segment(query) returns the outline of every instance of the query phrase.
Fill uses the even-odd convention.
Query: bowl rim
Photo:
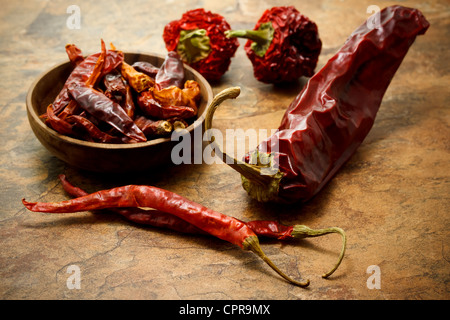
[[[48,131],[53,138],[60,139],[69,144],[74,144],[90,148],[113,149],[134,149],[145,148],[150,146],[172,141],[170,137],[167,137],[152,139],[145,142],[129,143],[111,143],[91,142],[70,137],[59,133],[45,124],[40,118],[33,107],[32,100],[33,93],[36,86],[49,72],[66,64],[70,64],[70,61],[65,60],[54,65],[39,75],[31,84],[28,90],[26,98],[26,107],[29,114],[40,127],[45,130]],[[185,63],[183,63],[185,69],[186,69],[197,77],[204,80],[206,90],[208,93],[208,99],[206,99],[206,106],[202,114],[197,117],[185,130],[190,133],[191,133],[199,127],[202,128],[206,116],[207,110],[213,98],[213,93],[212,88],[208,81],[197,71]],[[142,55],[152,56],[164,59],[165,55],[152,52],[138,51],[122,51],[124,55],[128,54],[137,55],[135,54]]]

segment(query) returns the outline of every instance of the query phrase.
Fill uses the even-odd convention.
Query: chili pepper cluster
[[[101,52],[90,55],[84,58],[80,49],[72,44],[66,46],[66,52],[74,68],[54,102],[47,107],[46,113],[41,116],[48,126],[60,133],[69,136],[88,141],[106,143],[131,143],[142,142],[167,135],[179,128],[186,128],[197,114],[198,105],[201,98],[199,84],[193,80],[185,81],[183,63],[177,53],[169,51],[162,65],[157,67],[145,61],[138,61],[131,65],[124,61],[124,54],[112,46],[108,51],[102,39],[101,44]]]
[[[230,26],[223,16],[203,9],[196,9],[188,11],[178,20],[174,20],[165,26],[163,37],[168,51],[178,51],[183,61],[198,71],[208,80],[218,81],[229,68],[231,61],[239,45],[237,38],[245,38],[249,39],[245,45],[245,51],[252,64],[255,78],[261,82],[270,83],[291,82],[303,76],[309,77],[313,75],[323,45],[319,37],[317,25],[292,6],[279,6],[266,10],[256,24],[254,30],[231,30]]]

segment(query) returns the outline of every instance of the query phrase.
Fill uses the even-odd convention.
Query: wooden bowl
[[[41,75],[31,86],[28,92],[26,102],[29,122],[34,133],[43,146],[52,154],[68,164],[79,169],[96,172],[109,173],[121,173],[146,171],[159,166],[172,164],[171,155],[172,148],[185,138],[181,137],[178,141],[171,141],[171,136],[132,144],[112,144],[89,142],[62,135],[47,126],[38,116],[46,112],[47,105],[52,103],[62,88],[73,68],[68,61],[57,65]],[[211,87],[205,78],[199,73],[185,64],[185,80],[194,80],[199,83],[202,97],[199,105],[197,118],[187,129],[192,141],[198,145],[191,145],[191,150],[202,146],[203,125],[207,109],[213,98],[213,93]],[[140,53],[124,53],[125,61],[130,64],[139,61],[147,61],[159,67],[165,59],[164,55]],[[194,141],[194,132],[198,138]],[[201,135],[197,134],[198,130],[202,131]]]

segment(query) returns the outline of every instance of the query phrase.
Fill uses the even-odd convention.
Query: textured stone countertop
[[[1,149],[0,168],[0,299],[267,299],[282,300],[305,299],[450,299],[450,239],[449,226],[450,162],[449,61],[450,8],[447,1],[401,1],[402,5],[420,9],[432,25],[425,36],[418,37],[400,67],[385,95],[374,126],[364,142],[351,159],[316,197],[304,205],[283,206],[259,204],[249,198],[241,186],[239,174],[224,164],[184,165],[119,177],[78,171],[52,156],[37,140],[28,124],[25,103],[28,87],[45,70],[67,58],[64,48],[66,43],[74,43],[87,52],[98,51],[101,37],[123,51],[166,52],[161,35],[165,24],[180,17],[186,10],[202,7],[225,16],[233,28],[252,28],[264,9],[277,5],[293,5],[318,24],[323,46],[318,68],[324,65],[356,28],[368,18],[367,7],[374,4],[384,7],[395,3],[388,1],[264,1],[242,0],[203,1],[13,1],[3,2],[0,14],[0,96],[1,106],[0,121]],[[262,241],[263,248],[276,264],[294,278],[309,278],[312,284],[306,289],[296,287],[283,280],[254,255],[224,241],[206,236],[185,235],[176,232],[133,224],[112,213],[87,212],[59,215],[31,213],[21,203],[22,198],[32,201],[58,201],[68,199],[58,180],[58,174],[64,174],[75,184],[89,191],[129,184],[149,184],[170,190],[212,209],[243,220],[270,219],[287,225],[304,224],[314,228],[337,226],[346,230],[348,238],[347,252],[340,268],[327,280],[320,277],[337,259],[341,243],[338,235],[288,242]],[[214,126],[222,130],[230,128],[277,128],[285,109],[308,79],[303,79],[287,87],[268,85],[255,80],[242,41],[230,68],[221,81],[211,85],[215,94],[230,86],[241,86],[242,92],[238,99],[226,102],[216,115]],[[71,29],[66,23],[71,14],[70,5],[77,5],[80,10],[80,29]],[[77,269],[82,288],[70,289]],[[373,288],[374,276],[379,278],[379,288]]]

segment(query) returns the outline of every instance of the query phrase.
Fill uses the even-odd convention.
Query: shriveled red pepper
[[[90,76],[93,72],[98,59],[102,52],[99,52],[94,54],[90,55],[80,62],[71,73],[65,83],[62,89],[52,104],[53,111],[55,115],[58,115],[71,100],[68,93],[68,88],[71,84],[76,83],[85,83]],[[118,67],[123,61],[124,57],[123,52],[115,50],[108,50],[105,59],[102,72],[100,77],[102,77],[110,72],[114,69]]]
[[[219,80],[228,69],[232,59],[239,45],[238,40],[225,37],[225,31],[230,30],[230,26],[223,16],[200,8],[185,12],[179,20],[172,21],[165,26],[163,34],[163,39],[168,51],[175,51],[180,55],[183,62],[189,65],[199,72],[209,81]]]
[[[68,90],[70,94],[77,103],[81,107],[96,118],[109,124],[126,136],[137,141],[147,141],[146,137],[133,121],[126,113],[123,108],[100,92],[84,84],[77,83],[69,86]]]
[[[286,226],[275,221],[260,220],[246,222],[246,225],[251,228],[258,237],[271,238],[282,240],[302,239],[309,237],[316,237],[332,233],[337,233],[341,235],[343,240],[342,245],[342,249],[338,261],[330,271],[322,275],[323,279],[329,277],[339,266],[344,256],[346,248],[346,234],[341,228],[335,227],[320,229],[312,229],[304,225],[300,225]],[[174,215],[157,210],[147,210],[140,208],[109,208],[109,210],[116,212],[132,222],[161,228],[165,228],[183,233],[194,234],[209,234],[188,222]],[[89,193],[80,188],[73,185],[68,181],[65,175],[61,174],[59,177],[64,190],[70,195],[74,197],[80,197],[88,195]]]
[[[322,47],[322,43],[319,37],[317,25],[307,17],[303,15],[293,6],[279,6],[266,10],[260,18],[255,26],[254,30],[240,30],[226,31],[226,35],[231,38],[236,37],[249,39],[246,43],[244,47],[248,57],[252,63],[255,78],[261,82],[268,83],[291,82],[303,76],[309,77],[313,75]]]
[[[419,10],[397,6],[391,6],[380,11],[380,27],[372,29],[365,23],[355,30],[342,47],[319,72],[315,74],[289,106],[276,133],[263,142],[243,161],[237,160],[221,152],[219,146],[215,148],[225,161],[242,174],[243,186],[252,197],[261,201],[276,201],[291,202],[306,201],[316,195],[353,154],[366,137],[373,125],[384,94],[394,75],[417,35],[424,34],[430,25]],[[205,122],[207,129],[211,128],[213,114],[219,103],[228,98],[236,98],[239,94],[239,88],[233,88],[216,96]]]
[[[67,55],[68,55],[69,59],[74,66],[76,66],[81,63],[84,59],[84,57],[80,48],[73,44],[67,44],[65,47]]]
[[[249,250],[254,252],[276,272],[286,280],[291,283],[301,287],[305,287],[309,285],[309,279],[303,282],[292,279],[283,272],[265,255],[260,246],[258,237],[246,224],[239,220],[212,210],[172,192],[152,186],[134,185],[128,185],[121,187],[114,188],[107,190],[103,190],[84,196],[65,201],[43,203],[45,202],[27,202],[24,198],[22,201],[24,205],[28,210],[36,212],[61,213],[65,213],[112,208],[150,208],[169,213],[218,238],[227,241],[240,247],[245,250]]]
[[[160,90],[168,88],[174,86],[179,88],[183,88],[184,80],[185,76],[183,63],[179,55],[176,52],[172,51],[167,53],[166,57],[163,63],[159,69],[155,76],[155,84]]]

